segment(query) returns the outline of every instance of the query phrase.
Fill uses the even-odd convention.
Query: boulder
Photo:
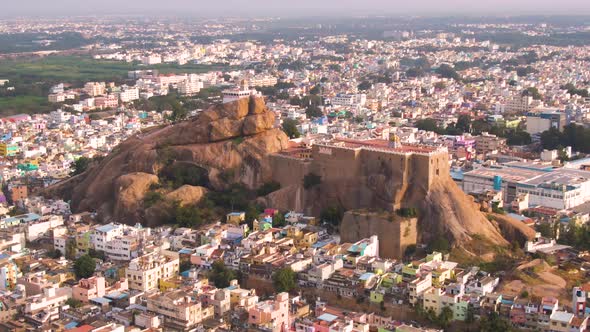
[[[210,141],[215,142],[229,139],[237,137],[241,135],[242,122],[228,118],[222,118],[216,121],[210,123]]]
[[[134,172],[136,173],[124,174],[117,178],[114,185],[115,187],[115,200],[116,202],[114,210],[115,215],[119,216],[123,216],[131,214],[134,214],[142,202],[146,193],[151,185],[158,182],[158,178],[156,175],[139,172]]]
[[[208,191],[205,187],[184,185],[179,188],[165,195],[165,199],[169,201],[175,201],[179,202],[181,206],[186,205],[199,203]]]
[[[243,135],[252,135],[260,133],[270,129],[274,126],[275,117],[273,113],[268,112],[262,113],[254,115],[251,115],[245,118],[243,125],[242,131]]]

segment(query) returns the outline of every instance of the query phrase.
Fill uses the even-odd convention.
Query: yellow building
[[[86,232],[77,233],[75,237],[76,243],[76,248],[78,253],[88,253],[89,250],[91,246],[90,236],[90,232],[88,231]]]
[[[303,248],[309,248],[318,241],[319,234],[316,232],[304,229],[303,230],[297,227],[293,226],[289,226],[287,229],[287,234],[286,236],[293,239],[296,247]]]
[[[245,212],[233,212],[226,215],[226,222],[229,224],[239,225],[245,221]]]
[[[7,156],[13,156],[17,154],[19,150],[17,145],[13,144],[4,143],[0,143],[0,156],[6,157]]]

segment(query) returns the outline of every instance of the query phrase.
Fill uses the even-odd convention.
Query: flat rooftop
[[[552,184],[559,185],[574,186],[590,181],[590,172],[586,171],[560,168],[561,169],[556,169],[551,172],[541,174],[533,178],[527,180],[522,182],[524,183],[537,186],[543,184]]]
[[[395,148],[389,146],[390,142],[387,140],[378,139],[362,140],[358,140],[338,138],[333,140],[328,143],[324,144],[329,145],[341,146],[354,149],[361,148],[372,148],[393,151],[391,152],[406,153],[429,153],[437,151],[442,151],[441,148],[422,145],[401,145]]]
[[[483,177],[488,178],[492,178],[495,176],[500,176],[504,180],[515,182],[523,181],[546,173],[538,170],[503,167],[481,167],[468,172],[464,173],[464,177],[473,176]]]

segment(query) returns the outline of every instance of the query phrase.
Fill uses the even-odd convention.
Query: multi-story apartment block
[[[126,270],[126,276],[129,282],[129,287],[136,290],[147,291],[157,289],[159,286],[159,281],[168,279],[179,274],[179,257],[178,253],[163,250],[159,252],[152,252],[131,260]]]
[[[106,86],[104,82],[87,82],[84,87],[84,91],[90,96],[92,97],[104,95],[105,93]]]
[[[155,294],[147,298],[147,310],[163,316],[163,322],[164,326],[170,329],[181,330],[189,330],[193,329],[203,321],[214,317],[214,310],[213,306],[204,307],[201,302],[195,300],[188,294],[184,291],[180,290],[174,290],[163,293]]]
[[[276,295],[276,299],[257,303],[257,304],[248,311],[249,316],[248,321],[249,326],[255,328],[260,328],[275,332],[285,332],[289,330],[289,294],[284,292]]]

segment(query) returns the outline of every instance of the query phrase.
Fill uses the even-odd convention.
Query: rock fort
[[[381,210],[393,212],[403,209],[414,209],[418,211],[418,236],[421,241],[427,242],[438,236],[445,236],[455,243],[470,241],[474,233],[483,236],[495,244],[502,245],[507,244],[496,224],[490,221],[481,213],[471,197],[464,194],[450,178],[448,152],[446,148],[417,145],[402,145],[394,137],[390,140],[364,140],[338,139],[314,144],[311,148],[293,147],[272,155],[270,160],[274,180],[281,183],[282,189],[268,196],[266,200],[267,204],[284,209],[302,210],[315,215],[328,206],[339,206],[345,211],[363,209]],[[304,177],[309,174],[315,174],[321,177],[321,184],[305,190],[302,184]],[[400,234],[380,234],[380,237],[396,237]],[[358,236],[352,236],[351,239],[361,238],[363,232],[359,232]],[[387,238],[380,238],[380,241],[387,241]]]

